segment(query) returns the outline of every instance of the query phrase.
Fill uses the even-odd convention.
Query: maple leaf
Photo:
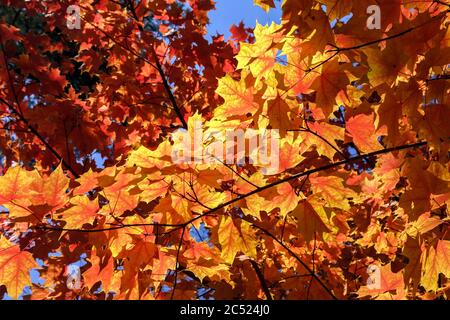
[[[287,130],[291,129],[291,113],[292,115],[291,107],[286,100],[282,99],[278,94],[275,99],[267,101],[267,116],[269,119],[272,129],[276,129],[280,130],[280,136],[284,136]]]
[[[382,266],[377,266],[374,271],[374,273],[379,273],[374,275],[375,279],[373,279],[373,282],[367,285],[360,288],[358,292],[359,295],[362,296],[368,295],[373,296],[381,295],[381,294],[392,291],[395,292],[401,292],[403,288],[403,274],[399,272],[400,273],[393,273],[391,270],[391,266],[389,264]]]
[[[152,181],[144,180],[138,184],[139,188],[143,191],[141,192],[140,193],[140,200],[143,201],[150,202],[159,197],[164,196],[169,188],[170,184],[163,180],[157,181]]]
[[[127,160],[129,166],[137,166],[145,168],[156,168],[160,169],[169,164],[169,160],[171,155],[171,150],[170,146],[168,142],[162,144],[154,151],[150,150],[144,146],[140,146],[135,152],[132,152]]]
[[[113,280],[115,276],[113,259],[110,257],[103,257],[107,259],[100,258],[102,257],[97,256],[97,252],[93,249],[89,260],[92,265],[93,266],[83,273],[83,280],[85,285],[91,288],[99,281],[101,281],[103,290],[106,292],[119,290],[118,283]],[[102,259],[104,262],[106,260],[106,263],[102,263]]]
[[[217,248],[211,247],[206,243],[202,242],[199,243],[195,242],[191,243],[189,248],[185,250],[184,254],[183,254],[186,258],[191,259],[197,261],[201,258],[208,260],[211,259],[216,259],[219,254],[219,250],[218,252]]]
[[[11,168],[0,178],[0,203],[8,209],[10,218],[15,218],[26,217],[32,215],[32,211],[28,210],[27,206],[31,204],[29,195],[31,191],[30,188],[31,183],[37,178],[37,173],[34,171],[27,171],[18,166]]]
[[[102,194],[109,203],[101,209],[100,213],[119,215],[123,213],[124,211],[133,209],[137,206],[139,199],[139,195],[133,194],[130,193],[130,184],[136,177],[130,174],[119,174],[116,178],[116,182],[109,186],[104,188]]]
[[[330,17],[330,19],[342,18],[343,17],[350,13],[352,8],[352,1],[350,0],[346,0],[340,1],[337,3],[331,0],[321,0],[317,2],[319,2],[323,4],[328,8],[329,8],[329,12],[327,9],[327,13]]]
[[[418,219],[416,221],[412,222],[407,231],[408,233],[411,237],[415,237],[419,234],[424,234],[430,231],[438,226],[443,223],[443,221],[436,217],[431,217],[430,213],[425,213],[421,215],[420,215]]]
[[[219,230],[218,229],[219,237],[219,242],[221,246],[221,256],[224,262],[230,264],[233,262],[235,257],[238,252],[241,252],[245,254],[250,257],[256,256],[256,246],[254,238],[249,224],[243,221],[239,226],[235,224],[232,218],[228,217],[223,217],[220,223]]]
[[[0,284],[6,286],[8,295],[14,299],[18,299],[18,298],[25,286],[31,285],[31,280],[29,272],[31,269],[40,267],[33,258],[31,253],[21,250],[19,246],[11,243],[3,237],[0,237]]]
[[[416,120],[416,124],[418,128],[418,132],[426,138],[431,144],[437,148],[445,148],[445,146],[442,146],[441,142],[446,140],[450,135],[450,130],[448,124],[445,120],[448,114],[449,110],[448,105],[437,104],[429,107],[424,110],[424,115]]]
[[[245,79],[242,78],[238,81],[235,80],[228,75],[219,80],[218,87],[216,91],[224,100],[224,104],[215,109],[215,115],[218,117],[226,117],[240,115],[244,115],[248,113],[253,113],[258,110],[258,106],[254,98],[253,89],[246,86]]]
[[[300,198],[292,187],[289,183],[285,183],[277,186],[277,191],[279,195],[275,196],[272,201],[273,204],[280,209],[280,213],[282,217],[286,216],[290,212],[296,207]]]
[[[6,42],[6,41],[11,40],[18,40],[20,39],[19,35],[20,35],[19,31],[20,31],[17,27],[4,24],[5,23],[1,23],[0,26],[2,36],[2,40]]]
[[[165,252],[159,250],[158,257],[153,265],[151,276],[155,284],[155,288],[158,288],[160,284],[165,278],[167,273],[170,269],[174,270],[177,266],[175,265],[176,259],[175,257],[170,255]]]
[[[260,78],[267,78],[274,67],[277,60],[278,51],[281,49],[281,40],[283,40],[279,33],[280,25],[273,23],[269,26],[263,26],[257,23],[254,30],[255,42],[253,43],[241,43],[239,52],[236,58],[238,61],[237,69],[241,69],[248,67],[256,80],[255,85],[257,85]]]
[[[426,290],[431,290],[436,291],[438,288],[438,279],[440,272],[448,278],[450,275],[450,241],[438,240],[437,243],[436,248],[432,247],[429,248],[428,251],[424,251],[421,258],[422,262],[422,272],[421,283]]]
[[[316,233],[320,239],[323,233],[330,231],[326,224],[328,220],[322,209],[320,207],[314,208],[307,200],[302,200],[296,208],[291,214],[297,218],[297,226],[298,230],[302,235],[305,240],[308,241],[315,239],[315,235]]]
[[[197,299],[201,296],[216,299],[347,299],[433,299],[445,297],[450,286],[448,218],[450,173],[448,160],[450,101],[448,76],[449,50],[448,7],[438,1],[377,1],[382,13],[381,28],[368,31],[367,8],[371,1],[283,0],[280,22],[246,28],[243,23],[231,28],[231,41],[218,34],[209,39],[206,29],[214,1],[142,1],[137,5],[103,1],[83,2],[83,27],[79,30],[68,30],[60,2],[10,1],[0,27],[3,62],[0,66],[0,281],[11,298],[17,298],[31,282],[29,271],[38,267],[34,258],[43,260],[39,274],[46,284],[32,287],[28,299]],[[278,143],[277,169],[250,160],[267,150],[262,144],[238,154],[224,133],[244,132],[247,140],[250,132],[265,132]],[[86,255],[80,290],[66,290],[66,266]],[[18,28],[24,17],[45,17],[47,23]],[[366,266],[379,270],[379,282],[367,283]],[[267,12],[276,1],[258,0],[253,2]],[[225,162],[210,151],[220,149],[229,155]],[[203,138],[186,149],[182,139]],[[193,161],[174,157],[179,150]],[[55,36],[55,30],[65,30],[67,36]]]
[[[99,209],[98,202],[89,200],[86,196],[76,196],[69,201],[72,207],[62,212],[64,221],[66,222],[65,228],[72,229],[81,229],[85,223],[92,224],[96,216]]]
[[[0,200],[2,204],[14,201],[19,201],[27,198],[29,190],[29,185],[34,179],[31,173],[18,166],[8,169],[6,173],[0,177]]]
[[[334,140],[344,140],[344,132],[343,128],[323,122],[315,122],[308,125],[310,131],[301,132],[301,136],[303,137],[305,147],[315,146],[318,154],[326,156],[330,159],[333,159],[337,149],[338,149]],[[330,140],[323,141],[326,136]]]
[[[348,210],[350,206],[348,202],[348,198],[357,197],[354,191],[344,186],[342,178],[334,176],[318,176],[316,175],[309,178],[313,190],[315,194],[322,198],[325,202],[327,206],[334,207],[338,207],[344,210]]]
[[[414,159],[411,159],[406,162],[401,171],[402,175],[407,174],[408,178],[409,186],[406,191],[402,196],[399,203],[401,207],[408,211],[412,221],[416,219],[422,214],[430,211],[431,206],[430,203],[430,194],[442,194],[448,190],[448,182],[440,179],[429,171],[425,170],[428,165]]]
[[[316,90],[316,103],[323,111],[326,116],[332,113],[336,107],[336,99],[339,94],[345,94],[346,87],[349,83],[345,65],[339,64],[338,60],[332,59],[329,63],[322,66],[322,70],[319,76],[314,81],[311,86],[312,89]]]
[[[374,121],[374,115],[373,113],[369,115],[360,114],[356,116],[349,119],[346,123],[346,129],[349,133],[358,149],[366,153],[375,151],[380,149],[381,147],[379,140],[380,137],[386,133],[382,130],[375,130]]]
[[[197,212],[203,211],[207,208],[213,208],[218,206],[226,201],[227,197],[224,193],[219,192],[215,192],[212,188],[202,187],[198,184],[196,184],[193,189],[194,194],[199,204],[195,206],[191,209]]]
[[[279,169],[278,171],[281,172],[294,167],[304,160],[304,157],[301,155],[302,151],[306,151],[305,145],[302,140],[298,138],[296,139],[291,135],[281,140],[280,142]]]
[[[260,219],[260,212],[263,211],[269,212],[273,210],[276,206],[272,201],[266,199],[256,194],[246,198],[246,207],[242,209],[244,213],[255,217],[259,219]]]
[[[270,8],[275,8],[274,0],[254,0],[254,4],[259,6],[264,10],[267,12],[268,12]]]
[[[189,263],[186,269],[192,271],[202,282],[206,276],[211,280],[216,281],[224,280],[231,283],[231,274],[229,271],[229,267],[225,264],[215,264],[209,261],[201,260],[196,263]]]
[[[237,25],[233,24],[230,28],[231,37],[237,41],[242,42],[240,41],[245,41],[248,37],[248,35],[246,31],[245,26],[243,21],[242,21]]]
[[[409,285],[410,282],[412,282],[413,287],[416,288],[420,282],[422,266],[421,263],[421,251],[420,244],[419,240],[408,237],[407,241],[405,242],[403,250],[403,254],[408,257],[408,263],[405,268],[404,275],[405,285]],[[415,293],[416,289],[412,292]]]
[[[85,194],[93,189],[98,186],[97,174],[90,169],[76,181],[81,185],[77,187],[76,187],[73,193],[75,195]]]
[[[375,87],[383,83],[385,83],[389,85],[393,83],[397,77],[399,72],[403,68],[407,61],[409,57],[405,53],[403,49],[397,45],[391,45],[382,51],[378,48],[367,48],[366,50],[369,64],[371,67],[371,71],[367,74],[371,84]]]
[[[32,182],[32,202],[35,204],[45,204],[56,209],[60,208],[62,206],[66,203],[66,192],[68,188],[69,184],[69,180],[65,174],[60,164],[48,177],[39,180],[37,179]]]

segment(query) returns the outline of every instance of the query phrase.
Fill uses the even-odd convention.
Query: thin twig
[[[177,285],[178,275],[178,270],[179,258],[183,240],[184,235],[186,228],[187,227],[183,227],[179,243],[176,257],[175,266],[174,271],[175,269],[175,274],[172,292],[171,293],[171,300],[173,300],[173,299]]]
[[[297,254],[296,254],[288,247],[267,230],[261,227],[254,223],[252,223],[252,226],[258,229],[264,233],[275,241],[280,245],[293,257],[307,270],[307,272],[311,274],[311,275],[334,300],[337,300],[337,298],[334,294],[325,284],[313,271],[308,265],[299,258]]]

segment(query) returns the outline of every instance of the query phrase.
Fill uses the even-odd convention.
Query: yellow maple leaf
[[[251,227],[247,222],[243,221],[241,222],[240,226],[237,226],[231,217],[224,216],[221,221],[219,227],[219,242],[221,246],[221,257],[225,263],[232,264],[237,253],[241,252],[250,257],[256,256],[256,244]]]
[[[25,286],[31,285],[31,280],[29,272],[32,268],[38,268],[38,265],[29,252],[21,251],[19,246],[11,243],[2,236],[0,239],[0,285],[5,285],[9,296],[14,299],[18,299],[18,298]]]

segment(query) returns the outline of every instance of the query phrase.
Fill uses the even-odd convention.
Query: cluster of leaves
[[[233,38],[226,43],[220,35],[206,41],[207,12],[215,7],[210,0],[166,1],[78,1],[82,16],[82,30],[68,30],[65,26],[66,7],[76,1],[2,1],[0,83],[1,121],[0,142],[4,173],[0,178],[0,231],[0,291],[13,298],[42,299],[191,299],[212,297],[216,299],[433,299],[450,295],[449,185],[450,101],[447,67],[450,63],[449,5],[438,1],[377,1],[283,0],[281,24],[257,25],[251,33],[242,25],[232,27]],[[239,129],[278,129],[280,133],[280,170],[268,173],[259,164],[231,165],[220,161],[203,163],[174,163],[171,156],[176,146],[173,130],[182,126],[193,136],[198,121],[202,121],[202,134]],[[366,8],[373,3],[380,6],[383,22],[380,30],[366,29]],[[81,264],[82,286],[67,286],[67,265]],[[367,285],[367,267],[377,265],[381,277],[376,286]],[[273,0],[254,1],[268,11],[274,5]],[[105,158],[104,168],[92,159],[96,152]],[[223,142],[207,140],[202,147]],[[32,281],[30,271],[40,276]]]

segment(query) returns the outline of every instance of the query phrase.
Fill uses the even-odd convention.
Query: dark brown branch
[[[284,248],[290,255],[296,259],[319,284],[334,300],[337,300],[337,298],[334,294],[323,282],[314,272],[309,266],[300,259],[296,253],[295,253],[288,247],[282,242],[275,237],[275,236],[265,229],[259,226],[252,222],[252,226],[263,232],[265,234],[271,238]]]
[[[373,152],[356,156],[337,162],[331,163],[327,165],[302,172],[292,175],[283,179],[278,180],[274,182],[258,188],[219,205],[211,210],[204,213],[192,219],[186,223],[188,224],[201,218],[225,207],[229,205],[242,200],[252,195],[256,194],[260,192],[289,181],[303,177],[315,173],[327,170],[334,168],[363,159],[367,157],[371,157],[391,152],[423,146],[427,144],[427,142],[420,142],[412,144],[405,145],[389,148],[383,149]]]
[[[338,153],[341,157],[341,158],[346,159],[347,157],[335,146],[329,141],[314,131],[309,128],[302,128],[298,129],[292,129],[287,131],[293,131],[293,132],[297,131],[302,132],[307,132],[317,137],[323,141]]]
[[[163,85],[171,103],[174,110],[182,124],[183,128],[187,129],[188,127],[186,122],[183,116],[180,108],[177,103],[166,77],[158,56],[152,44],[150,45],[151,53],[153,56],[156,66],[153,65],[159,73],[161,78],[163,82]],[[133,16],[134,20],[138,23],[138,27],[141,33],[145,31],[141,26],[133,4],[131,1],[127,1],[129,9]]]
[[[358,49],[385,41],[397,38],[406,34],[412,31],[421,26],[420,24],[420,26],[412,27],[405,30],[401,32],[387,37],[383,37],[383,38],[367,42],[356,46],[340,48],[338,47],[334,49],[329,50],[328,52],[341,52],[353,50]]]
[[[188,127],[186,122],[177,103],[169,85],[167,81],[166,77],[153,46],[151,46],[152,53],[156,64],[156,67],[162,79],[163,83],[163,85],[170,100],[173,108],[183,126],[183,128],[187,129]]]
[[[178,275],[178,269],[179,259],[181,248],[183,244],[183,239],[186,228],[186,227],[187,226],[183,227],[179,243],[177,250],[177,252],[175,264],[175,269],[174,267],[175,274],[174,278],[173,287],[171,294],[171,300],[173,300],[173,299],[177,285]]]
[[[442,1],[437,0],[433,0],[433,4],[434,3],[440,4],[445,6],[450,7],[450,4],[442,2]]]
[[[396,34],[379,39],[367,42],[356,46],[340,48],[333,45],[334,49],[331,49],[325,52],[335,52],[331,56],[326,59],[322,61],[316,65],[305,70],[308,73],[316,69],[322,65],[326,63],[342,52],[359,49],[368,46],[379,43],[383,41],[391,40],[400,37],[417,29],[421,27],[435,19],[442,16],[438,15],[419,25],[412,27],[401,32]],[[448,13],[450,10],[448,10],[442,13]],[[434,1],[438,3],[438,1]]]
[[[251,260],[249,260],[256,273],[259,280],[262,288],[266,296],[267,300],[273,300],[272,296],[263,274],[260,269],[258,265],[255,261],[250,259]]]
[[[43,228],[57,230],[79,232],[98,232],[136,226],[157,226],[174,227],[173,231],[185,227],[193,222],[213,213],[230,205],[246,198],[250,196],[271,188],[280,184],[316,173],[338,167],[350,163],[361,160],[367,157],[371,157],[396,151],[415,148],[427,145],[426,141],[383,149],[371,153],[363,154],[316,168],[295,174],[258,188],[221,204],[183,223],[177,224],[140,223],[134,224],[124,224],[112,228],[96,229],[71,229],[57,228],[42,226],[39,228]]]
[[[434,78],[430,78],[425,80],[427,82],[435,81],[440,80],[449,80],[450,78],[450,74],[441,74],[443,75],[438,75]]]
[[[214,288],[210,288],[203,293],[197,296],[197,299],[204,297],[204,296],[213,291],[215,291],[215,290]]]
[[[337,47],[334,49],[329,50],[326,52],[333,52],[337,53],[347,51],[358,49],[385,41],[394,39],[400,37],[417,29],[425,25],[433,20],[437,18],[441,18],[441,14],[431,18],[427,21],[423,23],[405,30],[396,34],[379,39],[371,41],[358,45],[350,47],[346,47],[342,48]],[[450,10],[446,10],[445,13],[449,12]]]
[[[29,122],[22,114],[19,100],[15,92],[13,84],[10,77],[10,84],[11,90],[15,99],[15,103],[17,104],[18,108],[17,110],[12,104],[9,103],[0,96],[0,101],[8,107],[11,111],[14,114],[26,125],[30,132],[36,136],[52,154],[56,157],[75,178],[79,177],[78,173],[71,167],[69,163],[67,163],[64,159],[44,138]],[[9,71],[7,61],[6,54],[3,43],[3,40],[0,34],[0,44],[4,60],[6,71],[9,76]]]
[[[180,109],[177,104],[173,94],[168,83],[158,57],[152,45],[151,47],[152,55],[154,56],[156,64],[152,63],[151,61],[137,53],[133,50],[116,41],[116,40],[107,33],[94,24],[88,21],[83,18],[80,18],[84,21],[89,24],[102,33],[117,45],[131,54],[147,63],[158,71],[162,79],[164,87],[174,110],[182,124],[183,128],[187,129],[187,124],[182,114]],[[139,26],[140,30],[143,31],[142,27]]]
[[[230,165],[216,157],[213,157],[220,162],[226,167],[229,169],[240,178],[249,184],[256,188],[259,188],[259,186],[258,186],[247,179],[240,174],[234,169]]]

